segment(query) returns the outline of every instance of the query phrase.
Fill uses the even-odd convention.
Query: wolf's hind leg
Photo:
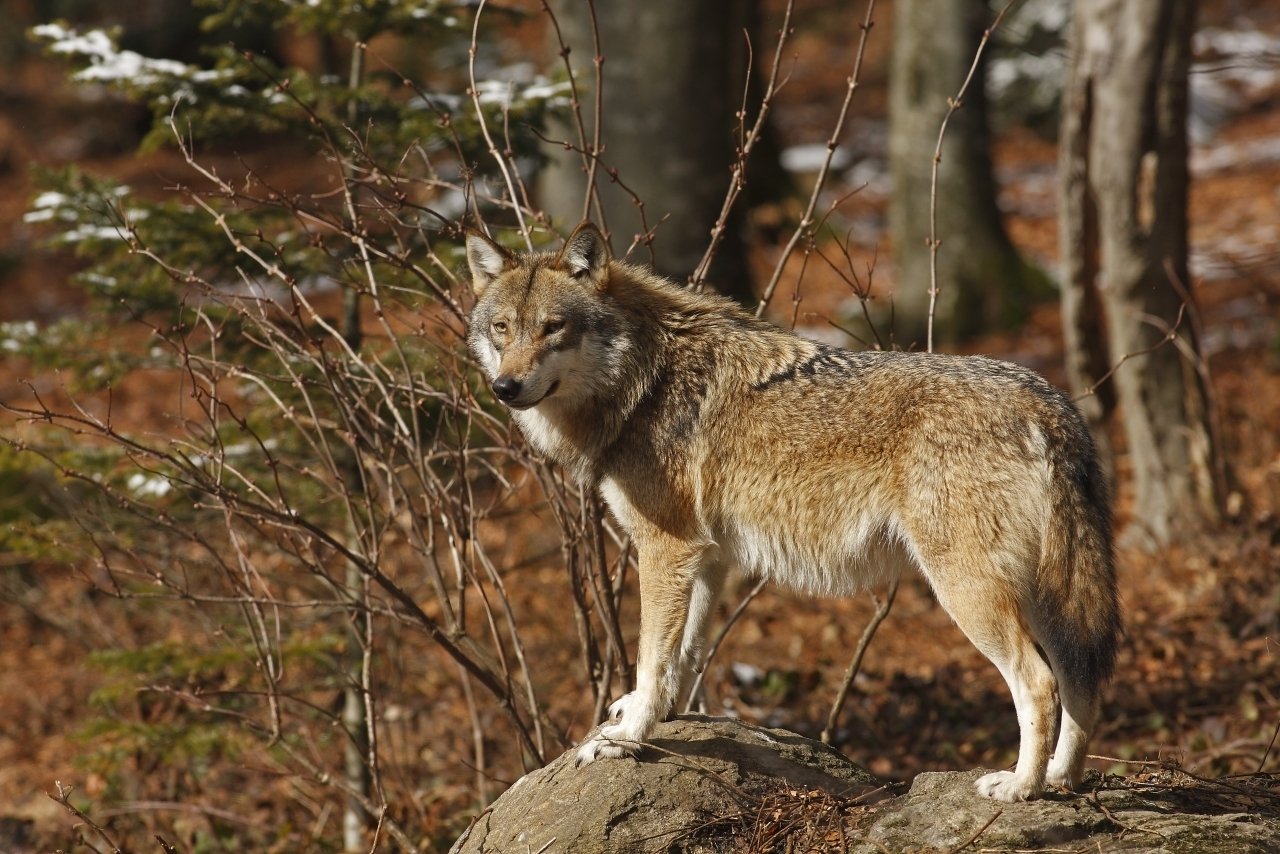
[[[1050,667],[1040,655],[1005,576],[984,560],[976,559],[972,565],[961,568],[948,565],[945,570],[936,562],[926,570],[941,603],[962,631],[1002,674],[1013,696],[1020,732],[1019,754],[1015,770],[994,772],[979,779],[976,785],[980,793],[997,800],[1013,802],[1039,798],[1043,792],[1057,712],[1056,682]]]
[[[1052,785],[1075,789],[1080,785],[1087,754],[1087,746],[1100,714],[1100,693],[1097,688],[1079,684],[1070,679],[1060,678],[1058,682],[1062,706],[1062,718],[1060,732],[1053,758],[1048,767],[1047,781]]]
[[[1030,800],[1043,796],[1057,707],[1054,677],[1033,646],[1025,647],[1019,646],[1015,652],[1002,658],[984,651],[1001,672],[1013,695],[1020,732],[1019,754],[1015,770],[993,772],[979,779],[976,785],[980,793],[997,800],[1012,802]]]

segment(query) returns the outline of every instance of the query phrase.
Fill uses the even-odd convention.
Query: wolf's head
[[[529,409],[545,401],[574,400],[598,391],[627,344],[608,305],[610,254],[605,238],[592,223],[584,223],[575,230],[559,253],[513,254],[479,232],[469,232],[466,241],[467,256],[477,301],[471,315],[468,343],[486,373],[496,398],[516,410]]]

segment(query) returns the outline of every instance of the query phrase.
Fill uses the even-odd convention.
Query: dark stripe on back
[[[858,356],[855,352],[820,344],[818,351],[808,358],[793,363],[775,372],[763,380],[752,385],[753,389],[757,391],[763,390],[774,384],[793,381],[799,377],[812,378],[820,374],[832,374],[853,378],[857,373]]]

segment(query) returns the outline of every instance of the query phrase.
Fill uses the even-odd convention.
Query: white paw
[[[1047,773],[1046,782],[1051,786],[1064,788],[1070,790],[1074,790],[1078,789],[1080,781],[1072,779],[1068,768],[1064,767],[1057,767],[1055,763],[1051,761]]]
[[[637,696],[637,692],[633,691],[625,694],[610,704],[608,711],[609,719],[619,719],[624,716],[628,708],[635,704]]]
[[[601,758],[618,758],[634,755],[641,745],[639,741],[632,738],[623,724],[604,726],[598,734],[590,738],[578,748],[575,759],[575,767],[581,767]]]
[[[986,774],[976,782],[976,788],[979,793],[987,797],[1004,802],[1021,802],[1039,797],[1043,793],[1030,781],[1020,779],[1014,772],[1006,771],[1000,771]]]

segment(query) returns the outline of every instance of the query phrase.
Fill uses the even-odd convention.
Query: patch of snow
[[[86,60],[90,64],[74,74],[73,79],[80,82],[126,84],[149,86],[173,78],[184,79],[202,83],[215,83],[227,77],[230,72],[217,70],[203,70],[175,60],[151,58],[130,50],[120,50],[105,30],[97,29],[82,33],[58,24],[37,25],[32,30],[33,35],[49,42],[48,48],[50,52]]]
[[[553,83],[544,78],[535,78],[533,82],[523,87],[516,83],[502,80],[488,80],[478,81],[476,85],[476,98],[481,105],[495,105],[506,111],[515,107],[535,106],[541,103],[560,106],[568,105],[569,84],[567,82]]]
[[[1025,82],[1033,86],[1038,97],[1042,92],[1060,89],[1066,67],[1066,54],[1058,52],[1051,52],[1040,55],[1025,53],[990,60],[987,67],[986,88],[993,98],[1003,98],[1015,85]]]
[[[1194,53],[1211,53],[1238,58],[1273,58],[1280,53],[1280,38],[1257,30],[1229,30],[1210,27],[1201,29],[1194,34],[1192,44]]]
[[[877,198],[885,198],[892,192],[893,180],[887,162],[880,158],[870,157],[861,160],[845,173],[842,180],[852,188],[859,188],[859,194]]]
[[[825,143],[792,145],[781,152],[780,161],[783,168],[790,173],[816,173],[821,169],[828,156],[828,149]],[[831,170],[842,171],[851,165],[852,156],[848,149],[838,144],[831,154]]]
[[[1069,22],[1073,4],[1059,0],[1030,0],[1018,7],[1010,18],[1009,24],[1020,29],[1034,28],[1049,32],[1065,32]]]
[[[167,478],[138,472],[133,474],[128,478],[127,485],[130,490],[140,497],[161,497],[169,493],[172,489],[172,484]]]
[[[104,289],[114,289],[118,284],[118,280],[114,277],[104,275],[95,273],[86,273],[82,275],[83,280],[100,287]]]
[[[1189,166],[1193,177],[1199,177],[1243,166],[1255,166],[1280,162],[1280,137],[1262,137],[1195,149],[1191,154]]]
[[[45,191],[38,195],[32,202],[32,207],[36,209],[55,208],[71,203],[71,198],[65,194],[54,191]]]
[[[121,227],[82,224],[65,232],[57,238],[62,242],[73,243],[92,239],[109,240],[123,240],[127,238],[125,232]]]
[[[22,346],[35,338],[39,331],[35,321],[21,321],[0,323],[0,349],[9,352],[18,352]]]
[[[763,680],[765,676],[765,672],[758,667],[749,663],[735,662],[731,664],[731,669],[734,679],[740,684],[746,686],[751,686],[757,684]]]

